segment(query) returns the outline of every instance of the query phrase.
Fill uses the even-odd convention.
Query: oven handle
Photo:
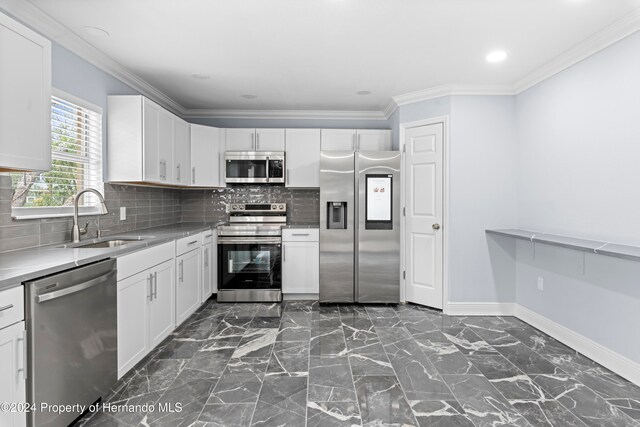
[[[275,244],[281,244],[281,238],[277,238],[263,237],[265,238],[257,237],[244,238],[230,237],[219,237],[217,240],[219,245],[228,244],[250,244],[254,243]]]

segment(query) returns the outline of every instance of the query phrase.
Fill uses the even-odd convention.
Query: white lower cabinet
[[[319,242],[317,229],[287,229],[283,230],[282,259],[282,290],[283,294],[319,294]]]
[[[174,305],[175,303],[174,292],[174,280],[175,276],[174,269],[174,260],[171,259],[153,268],[152,279],[152,289],[149,310],[150,349],[152,349],[169,336],[176,326]]]
[[[118,377],[120,378],[172,332],[175,328],[175,272],[174,256],[175,247],[173,243],[161,245],[118,258],[117,309],[118,331]]]
[[[0,403],[19,404],[26,402],[26,383],[25,372],[26,366],[25,347],[25,322],[21,321],[10,326],[0,329]],[[26,426],[26,412],[22,411],[0,411],[0,426],[7,427],[21,427]]]
[[[176,309],[177,325],[180,324],[196,311],[200,304],[201,268],[201,255],[200,246],[196,246],[193,250],[181,255],[176,258],[177,271],[176,292]]]

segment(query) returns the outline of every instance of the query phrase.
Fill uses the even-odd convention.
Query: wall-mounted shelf
[[[516,229],[487,229],[485,233],[504,236],[522,240],[527,240],[533,243],[539,243],[568,248],[597,254],[637,261],[640,261],[640,247],[636,246],[623,245],[600,241],[590,240],[526,230]]]

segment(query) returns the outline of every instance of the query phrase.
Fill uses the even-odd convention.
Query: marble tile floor
[[[210,300],[116,385],[106,400],[121,410],[88,414],[76,424],[83,427],[114,426],[190,426],[201,427],[226,426],[464,426],[640,426],[640,388],[514,317],[451,317],[437,311],[413,305],[383,306],[323,305],[310,301],[293,301],[280,304],[223,304]],[[160,407],[179,404],[181,412],[160,411]],[[148,404],[147,409],[128,412],[123,405],[139,409]]]

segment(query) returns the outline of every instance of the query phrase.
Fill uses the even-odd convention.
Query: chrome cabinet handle
[[[179,280],[182,284],[183,280],[183,267],[184,261],[182,260],[180,260],[179,265]]]
[[[359,134],[357,134],[357,149],[360,150],[361,146],[361,135]]]
[[[252,133],[251,136],[252,149],[255,151],[255,133]]]
[[[432,228],[435,230],[439,230],[441,228],[440,224],[436,223],[432,225]]]
[[[256,136],[256,150],[259,150],[259,135],[261,134],[257,133]]]
[[[282,246],[282,252],[283,262],[287,261],[286,260],[286,246],[284,243]]]
[[[197,240],[195,240],[190,242],[186,245],[192,245],[197,243]]]
[[[7,305],[2,307],[0,307],[0,312],[3,311],[13,308],[15,306],[12,304]]]
[[[292,233],[292,236],[309,236],[309,233]]]
[[[286,170],[286,183],[288,186],[289,182],[289,176],[290,172],[288,167]]]
[[[152,297],[153,299],[157,299],[157,272],[154,272],[153,275],[153,284]]]
[[[148,285],[148,297],[149,301],[152,301],[153,299],[153,274],[151,273],[149,273],[149,275],[147,279]]]
[[[204,266],[207,267],[209,266],[209,257],[208,248],[205,248],[204,254],[205,256],[204,262]]]
[[[196,177],[195,179],[196,173],[196,167],[194,167],[196,166],[192,167],[192,184],[196,184],[195,183]]]
[[[355,152],[356,150],[356,136],[355,132],[352,136],[352,147]]]
[[[181,169],[181,165],[179,164],[175,167],[177,167],[177,181],[179,182],[181,179],[181,175],[180,171]]]

